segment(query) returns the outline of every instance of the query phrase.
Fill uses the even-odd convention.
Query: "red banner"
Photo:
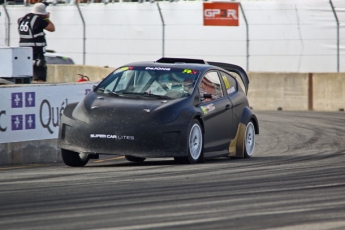
[[[238,3],[220,2],[207,2],[203,3],[203,10],[204,26],[239,26],[239,24]]]

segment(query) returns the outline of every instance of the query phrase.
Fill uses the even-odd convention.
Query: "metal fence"
[[[264,65],[269,66],[273,62],[281,58],[281,63],[290,61],[293,62],[300,58],[299,62],[292,68],[286,67],[280,69],[272,65],[272,67],[267,67],[267,71],[285,71],[308,72],[306,71],[322,72],[315,67],[323,63],[332,63],[324,70],[328,72],[341,72],[341,58],[345,56],[342,51],[341,23],[345,19],[345,15],[342,7],[345,7],[345,2],[338,0],[318,0],[313,2],[322,3],[316,6],[320,8],[310,12],[307,18],[303,7],[299,8],[296,6],[302,1],[291,1],[291,4],[296,4],[295,8],[291,7],[290,11],[296,11],[292,30],[294,30],[298,38],[289,35],[290,31],[283,28],[291,25],[284,25],[284,18],[279,22],[272,23],[268,20],[274,20],[269,12],[282,6],[281,2],[272,0],[250,1],[240,1],[239,4],[243,24],[241,25],[243,37],[239,38],[244,44],[244,48],[239,56],[244,56],[245,63],[238,58],[239,62],[249,71],[261,71],[260,66]],[[165,32],[176,25],[167,22],[167,11],[172,8],[166,7],[162,10],[159,4],[170,1],[156,1],[154,5],[159,13],[161,31],[161,56],[173,54],[173,48],[169,45],[173,39]],[[92,63],[87,63],[86,57],[93,52],[86,50],[93,45],[86,42],[89,38],[86,32],[88,25],[86,22],[84,12],[79,8],[87,5],[100,4],[92,1],[87,3],[70,1],[66,2],[60,2],[53,0],[52,4],[75,6],[82,23],[82,64],[94,64]],[[7,9],[9,5],[7,3],[3,5],[6,18],[6,45],[10,47],[11,35],[11,28],[16,28],[15,20],[11,19]],[[309,28],[315,26],[309,22],[315,19],[317,31],[314,36]],[[274,35],[271,28],[281,31],[286,35],[282,39],[278,32]],[[324,11],[327,11],[327,21],[322,24],[317,21],[325,17]],[[109,8],[113,3],[120,2],[126,2],[118,0],[104,3],[110,3]],[[307,67],[303,68],[304,62],[309,62],[308,66],[315,66],[311,68]],[[291,20],[292,13],[286,14],[287,20]],[[259,15],[260,11],[265,11],[268,15]],[[229,39],[229,45],[235,44],[234,40]],[[236,55],[232,54],[226,54],[229,55],[236,60]],[[293,47],[287,47],[290,43],[294,43]],[[200,53],[204,57],[210,54]],[[222,34],[224,30],[216,29]],[[286,56],[285,60],[278,56]],[[178,4],[186,1],[181,1],[173,4]],[[269,3],[257,5],[257,2],[262,3]],[[242,3],[247,3],[244,8]],[[277,43],[276,47],[271,43]],[[182,21],[179,25],[184,26]],[[263,6],[261,9],[256,6]],[[270,38],[267,34],[272,34]],[[220,40],[215,40],[216,44]],[[291,59],[287,59],[290,54]],[[335,36],[331,35],[334,31]],[[296,46],[302,46],[297,49]],[[316,44],[316,40],[320,41]]]

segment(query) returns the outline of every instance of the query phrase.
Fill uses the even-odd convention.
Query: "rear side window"
[[[227,94],[231,94],[237,91],[238,90],[237,81],[230,75],[224,72],[221,72],[221,76],[223,80],[226,90]]]
[[[222,90],[221,84],[218,73],[217,71],[211,71],[207,73],[206,73],[203,78],[199,86],[200,97],[203,102],[206,102],[210,101],[215,100],[224,96],[224,94]]]

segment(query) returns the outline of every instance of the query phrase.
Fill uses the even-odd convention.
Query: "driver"
[[[167,90],[181,89],[182,84],[183,80],[184,79],[180,79],[173,74],[164,74],[159,78],[159,82],[163,87],[166,91]]]

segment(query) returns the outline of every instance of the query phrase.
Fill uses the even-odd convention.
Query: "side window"
[[[227,94],[230,94],[236,91],[237,91],[237,83],[235,79],[230,75],[224,72],[221,72],[221,74],[226,90]]]
[[[207,73],[206,73],[201,82],[199,86],[200,97],[203,102],[207,102],[210,101],[215,100],[224,96],[224,94],[222,90],[221,83],[217,72],[216,71],[212,71]]]

